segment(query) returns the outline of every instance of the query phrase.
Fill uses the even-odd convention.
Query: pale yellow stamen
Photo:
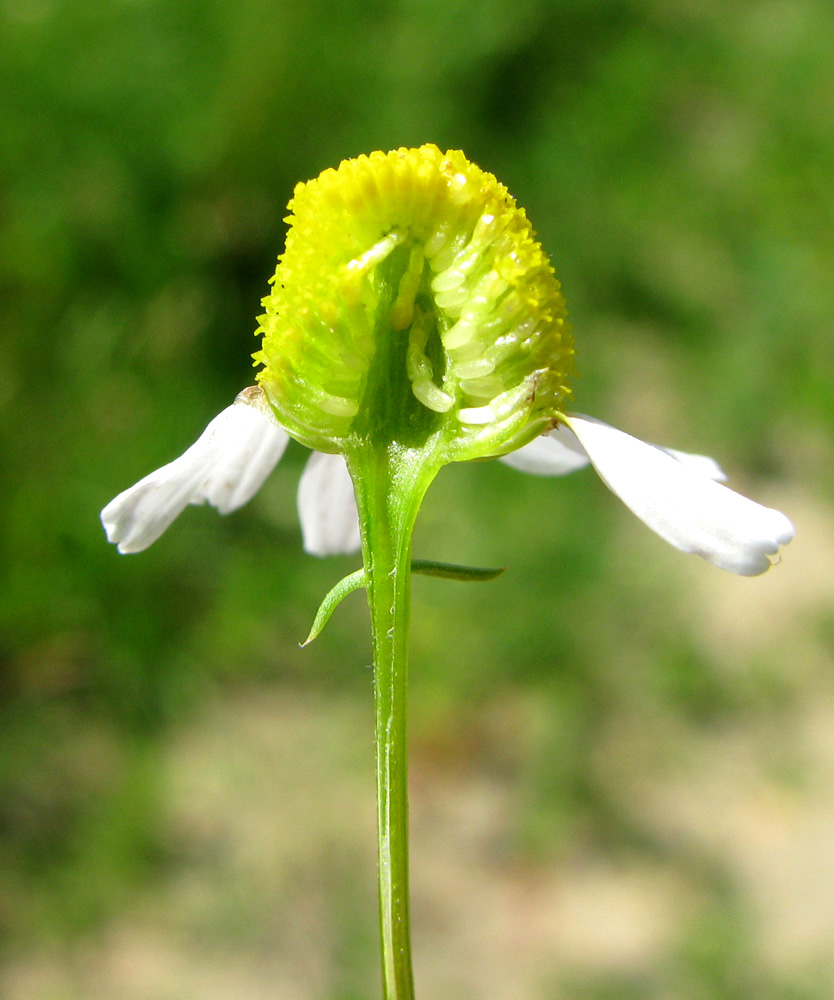
[[[454,398],[441,390],[433,381],[433,372],[431,364],[425,352],[429,332],[423,323],[415,322],[410,331],[406,360],[407,373],[412,385],[412,390],[417,399],[434,412],[448,412],[454,405]]]
[[[412,246],[407,269],[400,282],[397,297],[391,309],[390,320],[392,328],[398,331],[406,328],[411,325],[414,315],[415,298],[422,278],[424,259],[423,249],[417,244]]]
[[[495,419],[496,414],[494,410],[491,406],[485,406],[474,408],[464,408],[458,411],[458,418],[461,423],[473,425],[484,425],[488,424]]]

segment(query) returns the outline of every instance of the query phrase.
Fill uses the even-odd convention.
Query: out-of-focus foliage
[[[577,407],[663,444],[716,454],[740,487],[796,517],[801,535],[772,577],[739,582],[667,550],[621,510],[590,472],[560,482],[526,478],[493,463],[445,470],[424,507],[417,555],[511,568],[500,581],[482,586],[416,581],[412,720],[417,798],[455,778],[501,789],[507,813],[472,884],[486,886],[497,871],[515,891],[580,870],[652,874],[640,890],[649,907],[672,894],[666,938],[623,960],[612,923],[610,961],[566,956],[544,920],[527,916],[536,981],[519,992],[479,983],[478,956],[489,948],[520,964],[525,956],[486,919],[480,948],[477,921],[504,897],[486,897],[433,940],[439,913],[417,907],[426,946],[422,973],[439,995],[562,996],[576,1000],[830,996],[834,972],[815,943],[834,931],[833,888],[797,947],[776,917],[780,873],[745,864],[776,809],[747,826],[697,816],[697,803],[738,803],[728,790],[754,787],[789,799],[823,830],[834,772],[811,724],[833,718],[830,512],[834,405],[834,63],[834,10],[826,0],[650,0],[411,0],[404,2],[297,0],[1,0],[0,5],[0,581],[0,865],[0,925],[10,964],[0,983],[10,998],[46,996],[161,996],[129,974],[97,973],[94,941],[125,918],[170,912],[195,961],[172,997],[208,996],[200,965],[210,951],[231,996],[250,996],[228,971],[292,949],[310,956],[275,996],[362,996],[375,986],[372,882],[355,874],[368,819],[327,790],[371,783],[369,644],[361,598],[351,599],[310,649],[297,649],[320,597],[356,560],[317,561],[302,554],[293,497],[304,449],[293,447],[259,497],[231,518],[190,510],[151,551],[125,560],[105,544],[96,513],[114,494],[179,453],[251,377],[254,319],[284,237],[283,211],[295,183],[360,152],[428,142],[459,149],[501,179],[527,209],[563,283],[577,333]],[[330,838],[279,877],[224,869],[223,844],[235,840],[217,816],[248,816],[270,787],[278,811],[298,754],[309,780],[285,826]],[[221,732],[245,739],[247,712],[264,701],[289,728],[274,780],[253,770],[242,784],[224,765]],[[194,822],[177,825],[177,789],[191,781],[190,794],[215,806],[202,855]],[[201,904],[170,888],[199,866],[217,875]],[[431,810],[418,829],[425,872],[450,843],[434,839]],[[451,973],[431,957],[459,936],[462,960]],[[834,885],[828,853],[818,850],[809,884]],[[273,875],[285,855],[266,839],[256,853]],[[794,877],[783,905],[804,910]],[[657,789],[684,789],[674,809]],[[297,698],[308,726],[291,728]]]

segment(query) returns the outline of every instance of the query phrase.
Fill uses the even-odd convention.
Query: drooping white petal
[[[784,514],[756,503],[705,477],[701,473],[657,448],[597,420],[572,414],[567,420],[603,481],[642,520],[665,540],[683,551],[696,553],[720,568],[742,575],[757,575],[767,570],[771,563],[769,557],[777,554],[780,546],[788,543],[794,535],[793,525]]]
[[[102,510],[101,517],[109,541],[118,544],[119,551],[126,554],[142,551],[156,541],[187,505],[208,502],[225,515],[238,508],[251,498],[280,459],[289,439],[287,433],[276,423],[263,399],[261,389],[250,389],[240,393],[235,402],[212,420],[195,443],[178,458],[147,476],[119,495]]]
[[[520,471],[536,475],[557,476],[569,474],[588,465],[590,460],[576,437],[570,429],[564,426],[559,427],[537,438],[514,452],[501,456],[499,460]]]
[[[319,556],[352,553],[360,548],[359,522],[352,481],[343,457],[338,454],[327,454],[314,452],[307,462],[299,484],[298,495],[298,509],[302,530],[305,552]]]
[[[568,474],[590,465],[590,459],[574,433],[566,425],[560,425],[515,451],[500,457],[500,461],[520,471],[534,475],[557,476]],[[684,452],[666,447],[659,449],[707,478],[719,481],[725,481],[727,476],[715,460],[707,456]]]

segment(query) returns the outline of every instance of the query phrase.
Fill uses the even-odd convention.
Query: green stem
[[[378,835],[378,881],[384,1000],[414,1000],[409,921],[407,760],[406,727],[410,593],[411,536],[418,508],[434,473],[426,468],[425,456],[392,446],[385,451],[370,450],[346,456],[354,479],[361,529],[367,591],[373,632]]]

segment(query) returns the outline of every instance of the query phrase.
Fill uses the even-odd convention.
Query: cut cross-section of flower
[[[766,571],[781,547],[793,539],[794,529],[789,519],[779,511],[762,506],[710,479],[714,464],[703,456],[687,456],[677,452],[671,453],[646,443],[600,421],[576,414],[564,418],[603,481],[639,518],[669,543],[683,551],[697,554],[716,566],[739,575],[754,576]]]
[[[562,476],[592,464],[604,481],[640,519],[671,544],[741,576],[762,574],[794,533],[790,520],[717,484],[727,478],[713,459],[647,444],[597,420],[563,413],[571,394],[573,339],[562,289],[525,213],[498,179],[468,161],[462,152],[429,145],[350,159],[295,188],[286,243],[259,316],[258,388],[248,389],[214,420],[183,455],[118,496],[101,513],[108,537],[124,553],[141,551],[157,539],[188,504],[210,503],[226,514],[247,502],[282,456],[289,436],[315,450],[300,481],[298,502],[305,549],[316,556],[352,552],[361,547],[353,475],[362,507],[369,463],[383,460],[392,494],[412,484],[416,510],[431,480],[445,463],[497,457],[515,469],[537,475]],[[374,529],[365,515],[361,533],[366,543]]]
[[[295,188],[290,208],[288,237],[258,319],[263,348],[254,356],[264,367],[257,375],[280,422],[301,444],[330,454],[397,440],[411,448],[430,445],[439,464],[496,456],[546,429],[571,395],[568,384],[573,370],[573,340],[560,285],[526,215],[503,184],[458,152],[427,145],[356,157]]]

